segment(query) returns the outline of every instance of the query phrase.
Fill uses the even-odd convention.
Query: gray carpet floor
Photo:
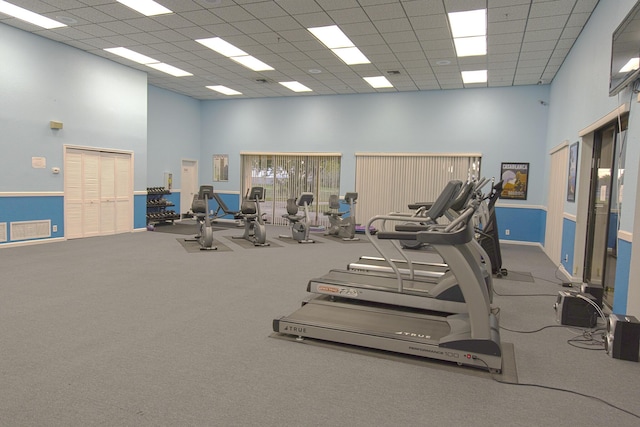
[[[640,425],[640,419],[592,398],[522,383],[571,390],[606,400],[610,404],[638,413],[640,364],[610,358],[601,350],[586,350],[570,345],[569,340],[583,335],[579,328],[557,327],[553,306],[560,282],[556,268],[536,246],[503,245],[503,267],[532,276],[534,282],[495,278],[495,304],[499,309],[502,341],[513,345],[518,385],[501,384],[489,375],[470,375],[465,368],[437,363],[413,363],[360,351],[356,352],[271,338],[273,319],[295,311],[305,297],[307,280],[334,268],[343,268],[360,255],[376,255],[370,243],[344,244],[323,239],[323,244],[289,245],[249,250],[228,237],[242,233],[241,228],[214,232],[214,239],[231,250],[213,253],[187,252],[171,233],[144,232],[0,249],[0,426],[423,426],[497,426]],[[267,235],[271,241],[288,230],[270,225]],[[432,255],[415,253],[418,258]]]

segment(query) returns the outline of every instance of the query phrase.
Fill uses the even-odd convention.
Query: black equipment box
[[[597,305],[596,299],[590,294],[585,294],[578,292],[561,290],[559,293],[554,307],[556,311],[556,318],[557,322],[563,325],[591,328],[595,327],[598,316],[597,308],[588,301],[590,301]]]
[[[591,294],[596,300],[597,305],[601,308],[603,308],[603,286],[591,283],[588,284],[584,282],[581,286],[581,292]]]
[[[633,316],[629,316],[618,314],[610,314],[607,324],[607,334],[605,342],[605,350],[612,358],[638,362],[639,358],[640,336],[640,322]]]

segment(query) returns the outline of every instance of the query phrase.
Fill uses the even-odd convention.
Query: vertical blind
[[[356,222],[365,223],[373,216],[393,212],[407,212],[409,203],[434,201],[450,180],[457,179],[464,181],[471,178],[479,178],[481,154],[424,154],[420,153],[402,154],[356,153],[356,190],[359,194],[356,215]]]
[[[241,153],[242,175],[241,187],[244,195],[252,186],[261,186],[265,188],[265,200],[261,206],[261,211],[265,213],[268,221],[276,225],[289,225],[288,221],[281,216],[287,213],[286,205],[289,198],[296,199],[304,192],[310,192],[314,194],[314,201],[309,210],[311,224],[329,226],[328,218],[323,213],[328,210],[329,195],[339,195],[341,155],[332,153],[306,153],[302,154],[294,153]]]

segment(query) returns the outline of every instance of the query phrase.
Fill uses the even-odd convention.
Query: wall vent
[[[0,242],[6,242],[7,240],[7,224],[5,221],[4,223],[0,223]]]
[[[33,221],[26,221],[10,222],[10,235],[12,241],[24,240],[51,237],[51,220],[37,220]]]

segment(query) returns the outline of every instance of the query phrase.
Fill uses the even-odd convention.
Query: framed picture
[[[215,182],[224,181],[228,181],[228,172],[229,156],[225,154],[213,154],[213,181]]]
[[[503,189],[499,198],[506,199],[526,200],[527,198],[529,167],[529,163],[520,163],[510,162],[508,163],[501,163],[501,179],[503,182]]]
[[[567,192],[567,202],[575,202],[576,188],[577,171],[578,151],[578,142],[575,142],[570,146],[569,151],[568,183]]]

